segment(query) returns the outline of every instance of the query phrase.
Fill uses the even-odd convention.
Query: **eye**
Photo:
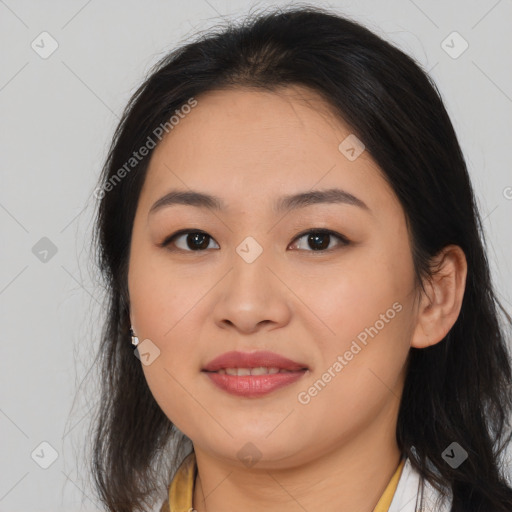
[[[191,252],[201,252],[208,248],[209,242],[214,239],[205,232],[199,231],[182,230],[166,238],[160,245],[163,247],[167,247],[174,243],[179,250]],[[176,241],[185,236],[185,246],[180,247],[174,242]],[[218,245],[217,243],[217,248],[221,248]]]
[[[330,230],[324,229],[317,229],[313,230],[310,230],[296,237],[295,240],[299,240],[299,244],[295,244],[299,249],[304,250],[305,244],[308,244],[313,250],[307,252],[328,252],[334,249],[331,248],[327,249],[329,247],[332,237],[337,239],[342,243],[337,245],[346,246],[351,242],[347,238],[340,234]],[[300,243],[300,239],[305,239],[306,242]]]
[[[310,252],[328,252],[334,249],[329,247],[333,237],[339,241],[339,245],[344,246],[349,244],[350,242],[345,236],[333,231],[319,228],[319,229],[310,230],[299,235],[293,240],[299,240],[298,244],[291,244],[289,246]],[[196,230],[181,230],[166,238],[160,245],[162,247],[168,247],[173,245],[179,250],[187,252],[204,252],[208,247],[210,242],[215,240],[205,232]],[[306,250],[304,244],[308,244],[312,249],[311,251]],[[181,248],[177,242],[184,237]],[[217,243],[215,249],[220,249]],[[301,239],[306,239],[301,243]],[[173,247],[168,250],[174,250]]]

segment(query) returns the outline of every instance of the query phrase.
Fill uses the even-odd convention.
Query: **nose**
[[[291,309],[289,301],[292,295],[279,277],[280,271],[276,261],[272,259],[270,251],[260,250],[250,240],[245,244],[241,243],[232,259],[232,266],[230,270],[220,282],[217,287],[215,304],[213,313],[216,324],[223,329],[231,328],[245,334],[250,334],[262,329],[269,330],[284,326],[290,321]]]

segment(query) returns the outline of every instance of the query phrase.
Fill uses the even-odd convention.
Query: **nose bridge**
[[[233,274],[232,278],[231,287],[235,287],[237,296],[239,300],[269,300],[268,294],[274,288],[269,280],[274,277],[267,267],[272,267],[272,263],[270,254],[271,250],[263,240],[263,236],[259,236],[261,243],[256,239],[256,236],[248,235],[235,247],[231,262],[232,270]]]
[[[226,281],[222,299],[216,303],[214,310],[215,321],[221,324],[228,324],[247,334],[255,332],[260,328],[267,325],[285,325],[289,312],[284,297],[280,297],[279,288],[271,280],[275,278],[266,266],[264,261],[259,259],[249,264],[237,256],[240,260],[234,263],[231,277]]]
[[[275,274],[279,275],[278,253],[273,249],[272,238],[264,229],[251,229],[250,225],[245,231],[239,224],[233,236],[240,236],[238,244],[234,247],[227,263],[231,270],[223,281],[214,305],[214,320],[220,326],[232,325],[241,332],[249,333],[254,332],[260,327],[267,326],[282,326],[290,321],[291,308],[287,297],[286,289]]]
[[[244,238],[240,244],[236,247],[235,251],[239,257],[244,263],[248,265],[252,265],[255,261],[260,260],[260,265],[263,260],[267,260],[266,256],[262,258],[263,253],[268,251],[268,246],[265,250],[263,245],[263,240],[261,244],[254,236],[249,235]],[[263,238],[259,236],[260,240]]]
[[[270,282],[275,278],[268,268],[273,266],[270,255],[271,251],[269,247],[264,247],[263,236],[260,236],[261,243],[253,236],[249,235],[244,238],[234,249],[230,264],[232,268],[231,277],[228,281],[229,283],[229,300],[248,310],[260,310],[265,308],[272,301],[271,294],[276,292],[275,283]]]
[[[255,200],[250,200],[240,205],[235,219],[231,226],[231,237],[234,242],[232,250],[234,251],[229,258],[232,269],[237,280],[242,280],[256,287],[261,282],[272,278],[272,274],[267,267],[275,267],[277,263],[274,244],[275,239],[272,227],[275,223],[273,216],[269,215],[268,208]]]

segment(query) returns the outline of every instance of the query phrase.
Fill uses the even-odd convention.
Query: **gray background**
[[[83,449],[95,394],[90,378],[91,356],[96,349],[102,316],[101,294],[90,253],[91,222],[96,202],[92,193],[115,126],[125,104],[152,64],[186,37],[219,22],[219,16],[238,17],[250,9],[283,3],[211,0],[122,2],[91,0],[45,2],[0,0],[0,98],[1,160],[0,219],[3,241],[0,256],[0,305],[2,313],[0,404],[1,453],[0,458],[0,512],[99,510],[89,480]],[[511,153],[512,69],[510,63],[512,4],[510,0],[411,1],[343,0],[316,4],[333,7],[363,23],[413,56],[431,73],[440,89],[465,154],[485,224],[493,276],[504,305],[512,313],[511,229],[512,193]],[[44,60],[40,52],[51,50],[51,39],[39,35],[46,30],[58,44],[57,50]],[[464,42],[452,36],[443,42],[455,30],[470,46],[455,59],[446,52],[459,53]],[[38,465],[50,462],[51,451],[41,443],[48,442],[59,454],[47,470]],[[41,252],[53,243],[55,254]]]

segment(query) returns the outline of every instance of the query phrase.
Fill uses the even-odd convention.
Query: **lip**
[[[246,368],[269,367],[275,367],[286,370],[295,371],[308,369],[307,365],[294,361],[275,353],[268,351],[247,352],[231,351],[220,355],[208,363],[203,369],[203,371],[214,372],[220,369],[231,368]]]
[[[310,370],[305,364],[296,362],[272,352],[260,351],[250,353],[233,351],[222,354],[208,363],[202,371],[219,388],[233,395],[245,397],[260,397],[280,388],[291,384],[305,375]],[[218,369],[233,368],[256,368],[259,367],[273,367],[289,371],[285,373],[280,373],[259,375],[237,376],[215,373]]]

